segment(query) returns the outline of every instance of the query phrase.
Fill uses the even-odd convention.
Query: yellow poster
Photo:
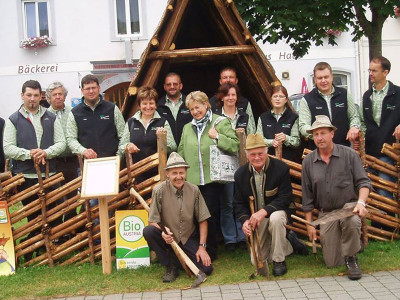
[[[15,260],[14,245],[9,214],[8,210],[7,201],[0,201],[0,275],[9,275],[15,273]]]
[[[149,248],[146,241],[143,236],[143,228],[148,225],[148,213],[144,210],[125,210],[123,211],[116,211],[116,232],[117,230],[116,239],[116,263],[117,269],[133,268],[137,268],[140,266],[149,266],[150,264]]]

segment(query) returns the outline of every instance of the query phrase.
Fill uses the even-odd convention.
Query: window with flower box
[[[50,15],[49,2],[41,0],[42,1],[22,1],[22,10],[24,33],[24,38],[40,37],[45,36],[51,36],[50,19]]]

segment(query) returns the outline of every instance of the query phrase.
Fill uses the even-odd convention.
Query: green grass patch
[[[162,283],[161,278],[165,271],[162,266],[156,263],[147,268],[141,268],[134,270],[123,270],[117,271],[114,265],[112,275],[102,275],[102,263],[98,262],[94,265],[86,264],[79,266],[74,265],[63,267],[58,266],[51,268],[46,266],[23,268],[18,268],[16,274],[6,277],[0,277],[0,299],[28,299],[67,296],[88,295],[141,292],[150,290],[154,291],[185,288],[191,285],[194,279],[189,279],[182,270],[177,280],[169,284]],[[219,258],[214,264],[214,272],[203,285],[228,284],[253,281],[291,279],[336,275],[345,273],[345,267],[340,267],[328,269],[324,265],[321,251],[316,258],[311,254],[307,256],[292,255],[287,258],[288,271],[286,275],[277,278],[272,275],[272,265],[270,265],[270,278],[258,277],[252,281],[248,277],[255,271],[250,262],[248,252],[244,250],[237,250],[233,252],[227,252],[221,247]],[[359,255],[359,261],[364,274],[377,271],[398,269],[400,258],[400,240],[392,243],[378,242],[370,242],[364,253]]]

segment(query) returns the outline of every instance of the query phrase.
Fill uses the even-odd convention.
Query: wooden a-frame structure
[[[214,95],[219,85],[218,81],[220,71],[225,67],[230,66],[236,68],[242,94],[250,100],[256,117],[264,111],[270,108],[270,85],[281,85],[280,80],[276,76],[273,68],[245,26],[232,0],[170,0],[158,26],[139,62],[138,70],[129,87],[122,109],[125,118],[132,116],[137,109],[136,98],[137,89],[141,86],[153,86],[160,95],[164,94],[163,86],[165,74],[172,72],[180,74],[184,87],[182,91],[186,94],[194,90],[202,90],[210,97]]]

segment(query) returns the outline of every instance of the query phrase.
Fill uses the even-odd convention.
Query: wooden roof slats
[[[159,24],[146,49],[140,59],[137,73],[131,83],[122,108],[125,118],[130,117],[137,110],[136,99],[137,88],[143,85],[155,86],[159,94],[163,94],[163,78],[169,72],[173,71],[181,74],[185,93],[195,90],[203,90],[211,97],[218,87],[218,80],[219,72],[223,67],[232,66],[238,70],[239,84],[244,95],[251,100],[256,117],[265,110],[270,108],[269,97],[271,84],[281,84],[275,74],[274,70],[244,24],[232,0],[170,0]],[[209,80],[198,80],[201,78],[208,78]]]

